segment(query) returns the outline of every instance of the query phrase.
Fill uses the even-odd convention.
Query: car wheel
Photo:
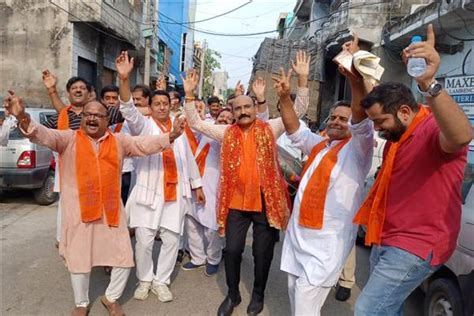
[[[34,197],[36,202],[41,205],[49,205],[55,202],[58,196],[57,192],[54,192],[54,172],[50,171],[47,176],[41,188],[34,190]]]
[[[453,280],[446,278],[440,278],[435,280],[430,284],[425,297],[424,308],[424,316],[452,316],[463,315],[463,305],[460,292],[457,285]]]

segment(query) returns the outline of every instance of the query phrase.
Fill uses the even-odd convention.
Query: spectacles
[[[83,117],[92,119],[93,118],[103,119],[108,117],[108,115],[105,115],[93,113],[84,112],[80,115]]]

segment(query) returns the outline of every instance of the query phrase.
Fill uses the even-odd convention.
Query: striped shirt
[[[109,122],[109,126],[125,121],[121,114],[119,107],[108,107]],[[69,129],[76,130],[80,128],[81,121],[82,117],[82,113],[76,114],[73,110],[68,110]],[[48,119],[43,125],[49,128],[56,129],[58,123],[59,113],[56,113],[48,118]]]

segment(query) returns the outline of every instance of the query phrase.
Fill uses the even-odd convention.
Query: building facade
[[[158,17],[158,36],[160,40],[170,53],[168,68],[169,84],[179,89],[182,85],[181,78],[181,73],[193,67],[194,49],[194,33],[193,28],[194,24],[188,22],[195,20],[196,6],[196,0],[185,0],[181,1],[167,1],[159,2]]]
[[[88,1],[70,0],[41,1],[23,0],[18,1],[8,0],[0,3],[0,18],[2,22],[1,43],[1,67],[0,90],[5,91],[11,87],[24,97],[27,105],[49,107],[49,100],[42,82],[41,70],[48,69],[58,77],[58,89],[62,98],[67,101],[65,87],[67,80],[73,76],[82,76],[93,84],[97,90],[108,84],[116,83],[116,74],[114,62],[121,50],[128,50],[135,58],[137,66],[131,82],[143,82],[143,72],[144,41],[141,33],[145,8],[141,0],[98,0]]]
[[[229,78],[228,73],[225,71],[221,71],[217,72],[213,72],[212,77],[212,84],[214,89],[213,94],[213,96],[218,96],[221,100],[225,100],[227,97],[227,91],[228,87],[227,83]]]

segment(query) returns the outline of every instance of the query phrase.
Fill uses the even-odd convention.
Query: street
[[[73,295],[68,271],[61,262],[54,244],[57,203],[50,206],[37,206],[28,192],[0,193],[1,253],[1,315],[69,315],[74,307]],[[161,303],[152,292],[146,301],[133,300],[133,293],[137,280],[133,269],[126,289],[121,299],[125,313],[131,315],[215,315],[218,307],[226,292],[224,268],[222,264],[216,277],[206,277],[202,269],[195,271],[186,271],[176,268],[172,279],[171,290],[174,295],[174,301],[170,303]],[[279,268],[282,241],[277,245],[266,292],[265,307],[262,315],[289,315],[289,303],[287,293],[286,275]],[[339,302],[334,299],[334,290],[330,294],[322,311],[322,315],[352,315],[355,301],[368,277],[368,249],[357,247],[357,258],[356,286],[352,290],[352,297],[346,302]],[[245,315],[253,280],[253,261],[251,253],[251,232],[250,230],[242,264],[241,285],[242,303],[234,310],[234,315]],[[98,299],[104,292],[109,280],[102,268],[96,268],[92,271],[90,288],[91,308],[90,315],[107,315],[106,309],[101,305]],[[409,299],[405,305],[405,315],[412,316],[422,315],[422,295],[418,289]],[[155,257],[159,247],[157,242]]]

